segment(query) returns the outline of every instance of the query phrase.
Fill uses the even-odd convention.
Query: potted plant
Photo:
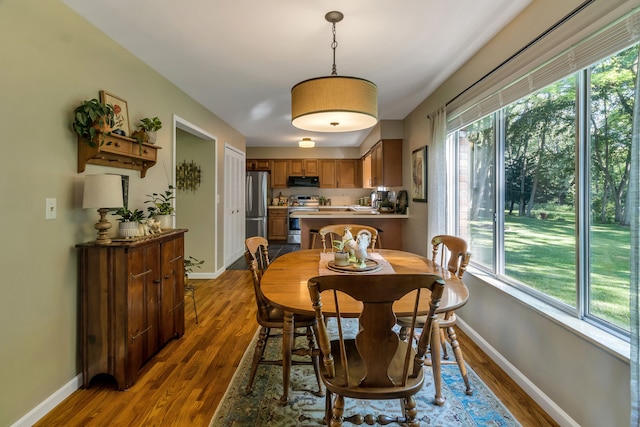
[[[143,203],[151,203],[152,205],[147,208],[149,218],[153,217],[155,220],[160,222],[160,229],[172,229],[171,216],[175,211],[170,202],[176,197],[173,194],[174,187],[169,184],[169,189],[164,191],[163,193],[158,193],[146,194],[150,198]]]
[[[76,134],[92,147],[96,147],[96,143],[98,140],[101,146],[104,142],[104,136],[110,134],[112,128],[114,113],[113,107],[109,104],[105,104],[94,98],[85,102],[74,109],[74,117],[72,123],[72,128]]]
[[[121,237],[130,238],[137,236],[139,231],[138,226],[144,219],[144,212],[138,209],[132,211],[127,208],[119,208],[115,214],[120,216],[119,221],[120,221],[119,228],[119,234]]]
[[[137,130],[132,133],[132,137],[136,138],[140,143],[145,142],[151,144],[155,144],[157,136],[155,132],[162,128],[162,124],[158,117],[154,117],[152,118],[143,118],[139,121],[141,122]]]
[[[338,251],[334,255],[334,264],[337,266],[345,266],[349,265],[350,257],[350,253],[345,250],[345,246],[353,239],[349,238],[339,240],[333,240],[332,245]]]

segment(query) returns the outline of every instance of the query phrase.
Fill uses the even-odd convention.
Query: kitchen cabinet
[[[318,159],[289,159],[288,171],[290,176],[318,176]]]
[[[268,210],[268,240],[287,240],[288,230],[287,217],[288,213],[286,208],[282,209],[278,208],[272,208]]]
[[[266,159],[247,159],[246,162],[246,170],[249,171],[269,171],[271,166],[270,160]]]
[[[184,230],[173,230],[158,236],[136,238],[132,240],[120,239],[106,245],[99,245],[93,242],[78,245],[80,301],[80,338],[83,387],[89,387],[92,378],[99,374],[108,374],[114,378],[119,389],[123,390],[132,386],[145,363],[169,341],[184,334]]]
[[[373,188],[372,181],[372,165],[371,152],[369,152],[362,158],[362,188]]]
[[[319,162],[319,174],[320,188],[336,188],[336,161],[332,159],[330,160],[325,159],[321,159]]]
[[[271,188],[287,188],[287,179],[289,175],[288,168],[289,161],[285,159],[279,159],[270,161],[271,173]]]
[[[358,159],[321,159],[319,162],[319,179],[321,188],[359,188],[361,184],[358,177],[360,169]]]
[[[360,161],[357,159],[341,159],[336,161],[336,188],[360,188],[361,186],[359,175],[359,165]]]
[[[377,187],[383,186],[387,187],[402,186],[402,139],[391,139],[389,140],[382,140],[375,144],[370,152],[371,158],[371,187]]]

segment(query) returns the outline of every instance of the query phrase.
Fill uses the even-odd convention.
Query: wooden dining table
[[[308,279],[320,275],[321,248],[289,252],[275,259],[266,270],[261,280],[261,290],[270,303],[283,309],[284,313],[283,343],[282,347],[283,373],[283,394],[280,399],[280,405],[288,403],[292,347],[294,340],[294,314],[313,316],[314,312],[308,290]],[[396,274],[421,273],[437,274],[445,280],[446,286],[437,313],[441,313],[457,309],[465,305],[469,297],[468,289],[462,280],[428,259],[419,255],[399,250],[378,249],[373,251],[390,264]],[[437,338],[432,343],[430,351],[431,355],[437,404],[442,405],[445,401],[441,394],[440,365],[440,342]],[[342,294],[340,302],[340,316],[345,317],[358,317],[362,309],[361,303]],[[415,295],[409,294],[394,304],[394,311],[398,317],[412,316],[415,302]],[[430,292],[424,292],[419,305],[419,314],[427,314],[430,297]],[[332,299],[328,298],[323,303],[323,315],[328,316],[335,316],[335,307]]]

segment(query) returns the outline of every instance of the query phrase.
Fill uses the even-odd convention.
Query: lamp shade
[[[309,138],[302,138],[302,140],[298,141],[298,143],[299,147],[304,148],[313,148],[315,145],[315,141],[314,141]]]
[[[123,207],[123,196],[121,179],[121,175],[100,174],[102,175],[88,175],[85,177],[83,198],[83,208],[118,208]]]
[[[296,84],[291,91],[292,124],[296,127],[308,131],[323,132],[344,132],[360,130],[374,126],[378,122],[377,88],[375,84],[367,80],[355,77],[337,76],[330,76],[311,79]]]

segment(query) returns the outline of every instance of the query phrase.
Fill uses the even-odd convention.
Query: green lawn
[[[513,279],[562,301],[572,307],[576,307],[575,236],[575,224],[572,214],[564,212],[549,212],[549,219],[531,218],[505,215],[505,274]],[[629,329],[630,232],[628,228],[615,225],[594,225],[591,230],[590,282],[591,280],[590,313],[625,329]],[[472,241],[473,261],[477,253],[481,258],[474,260],[486,264],[490,264],[488,257],[491,239],[490,230],[472,225]]]

